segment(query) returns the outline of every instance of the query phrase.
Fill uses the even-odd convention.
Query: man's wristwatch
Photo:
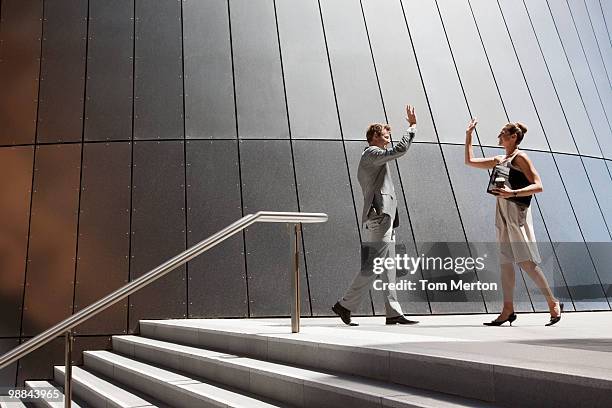
[[[514,193],[514,197],[517,197],[518,193],[516,190]]]

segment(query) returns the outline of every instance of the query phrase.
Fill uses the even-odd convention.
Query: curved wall
[[[401,193],[399,234],[412,255],[430,251],[434,242],[454,243],[434,250],[455,255],[478,253],[478,242],[494,242],[494,201],[482,194],[488,175],[463,165],[464,130],[469,117],[479,117],[477,154],[494,154],[498,129],[508,120],[525,122],[530,129],[523,144],[542,176],[546,190],[536,198],[533,213],[546,273],[559,296],[574,310],[609,310],[612,299],[612,256],[607,249],[612,229],[612,49],[610,39],[612,6],[600,0],[430,0],[199,0],[2,0],[0,13],[0,226],[0,351],[11,348],[247,213],[263,210],[328,212],[328,224],[304,226],[303,311],[307,316],[326,316],[360,264],[358,216],[362,203],[355,172],[368,122],[390,122],[397,136],[404,128],[403,105],[416,105],[420,129],[410,152],[394,166],[396,186]],[[76,349],[106,346],[111,334],[133,332],[141,318],[288,316],[289,263],[286,226],[257,224],[78,329]],[[481,293],[457,298],[436,298],[432,293],[401,293],[403,309],[409,313],[456,313],[497,311],[500,297]],[[39,375],[43,361],[61,361],[60,341],[19,364],[18,379]],[[544,311],[546,306],[529,279],[518,279],[517,299],[521,311]],[[359,313],[384,313],[382,299],[375,294]],[[17,375],[17,367],[0,372],[0,382],[11,384]],[[490,270],[486,278],[498,281],[498,271]]]

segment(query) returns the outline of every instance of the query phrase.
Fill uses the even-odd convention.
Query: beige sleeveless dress
[[[497,196],[495,225],[497,240],[500,253],[500,263],[516,263],[531,260],[538,265],[541,261],[532,221],[531,206],[526,208],[522,207],[515,202]],[[512,165],[512,161],[518,153],[518,151],[511,156],[502,160],[499,164],[504,165],[518,171],[522,171],[516,166]]]

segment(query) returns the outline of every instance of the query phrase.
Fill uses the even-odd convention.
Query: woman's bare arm
[[[478,123],[476,119],[472,119],[468,124],[466,131],[465,148],[465,164],[469,166],[478,168],[487,169],[495,167],[500,161],[500,157],[498,156],[483,158],[475,158],[473,154],[472,141],[472,134],[475,127]]]

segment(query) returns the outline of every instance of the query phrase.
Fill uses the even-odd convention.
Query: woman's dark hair
[[[524,136],[527,132],[527,127],[523,124],[519,122],[512,123],[510,122],[505,125],[503,129],[509,133],[510,135],[515,134],[517,135],[516,144],[519,145],[522,141]]]

